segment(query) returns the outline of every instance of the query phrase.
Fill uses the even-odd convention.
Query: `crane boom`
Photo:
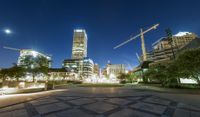
[[[7,49],[17,51],[21,51],[21,49],[14,48],[5,46],[2,48]]]
[[[141,36],[141,33],[137,35],[122,43],[114,47],[114,49],[116,49],[120,47],[133,40],[136,39],[136,38]],[[155,24],[155,25],[146,30],[142,32],[143,35],[148,32],[154,29],[155,30],[159,25],[160,24]]]

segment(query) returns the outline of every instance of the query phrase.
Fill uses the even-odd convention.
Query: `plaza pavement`
[[[198,94],[174,93],[166,93],[158,92],[147,90],[140,90],[132,88],[99,88],[91,88],[76,87],[74,88],[70,88],[37,93],[27,94],[22,94],[6,96],[0,96],[0,117],[200,117],[200,95]]]

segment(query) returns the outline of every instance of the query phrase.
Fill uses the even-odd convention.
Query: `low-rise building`
[[[20,50],[20,56],[18,58],[18,63],[16,63],[20,66],[27,65],[29,65],[25,67],[28,67],[34,68],[40,66],[42,63],[42,66],[51,67],[51,57],[39,52],[29,49],[24,49]],[[38,63],[38,60],[39,58],[45,60],[45,61]]]
[[[75,73],[71,72],[64,68],[50,68],[48,73],[49,77],[49,80],[55,81],[66,80],[76,80],[77,77]]]
[[[186,32],[180,32],[172,36],[172,44],[170,44],[170,40],[168,38],[164,37],[161,38],[152,44],[154,50],[157,50],[170,49],[172,45],[174,47],[180,48],[186,45],[193,40],[199,37],[194,33]]]
[[[77,75],[81,78],[79,79],[84,78],[91,77],[93,74],[94,64],[92,60],[88,58],[83,58],[85,59],[68,59],[64,60],[63,65],[64,68],[71,72],[73,72],[77,74],[79,74]]]
[[[100,76],[100,69],[98,64],[96,62],[94,65],[94,73],[96,76]]]
[[[172,44],[170,44],[170,40],[165,37],[162,38],[155,42],[152,46],[153,46],[153,50],[149,52],[148,57],[148,61],[152,61],[153,62],[149,64],[150,66],[162,63],[167,63],[172,60],[173,60],[177,53],[178,52],[180,51],[189,44],[195,42],[199,43],[198,42],[198,40],[199,40],[197,35],[193,33],[185,32],[180,32],[173,36],[172,37]]]
[[[126,72],[125,65],[123,64],[107,64],[106,70],[107,74],[107,76],[113,76],[111,75],[117,76],[121,74],[121,73],[125,73]]]

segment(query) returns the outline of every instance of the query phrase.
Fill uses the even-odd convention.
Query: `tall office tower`
[[[82,59],[86,57],[87,57],[87,35],[85,30],[83,29],[75,29],[74,31],[73,40],[72,55],[72,59]]]

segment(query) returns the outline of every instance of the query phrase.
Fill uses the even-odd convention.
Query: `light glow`
[[[11,34],[13,32],[9,29],[5,29],[4,32],[7,34]]]
[[[0,88],[0,95],[4,95],[10,93],[15,93],[17,90],[17,88],[10,88],[7,86],[3,86],[5,87]]]
[[[32,53],[33,57],[37,57],[38,55],[39,54],[35,51],[32,51]]]
[[[7,86],[3,86],[5,87],[0,88],[0,96],[3,95],[17,93],[19,91],[29,89],[36,89],[45,88],[45,83],[37,84],[32,84],[31,86],[25,87],[25,82],[20,82],[18,86],[19,87],[11,88]]]
[[[82,29],[77,29],[73,31],[77,32],[84,32],[84,30]]]
[[[101,76],[101,77],[93,75],[94,76],[85,79],[84,82],[85,83],[91,83],[95,84],[102,83],[114,84],[119,83],[119,81],[115,75],[113,74],[111,74],[108,78],[104,76]]]

